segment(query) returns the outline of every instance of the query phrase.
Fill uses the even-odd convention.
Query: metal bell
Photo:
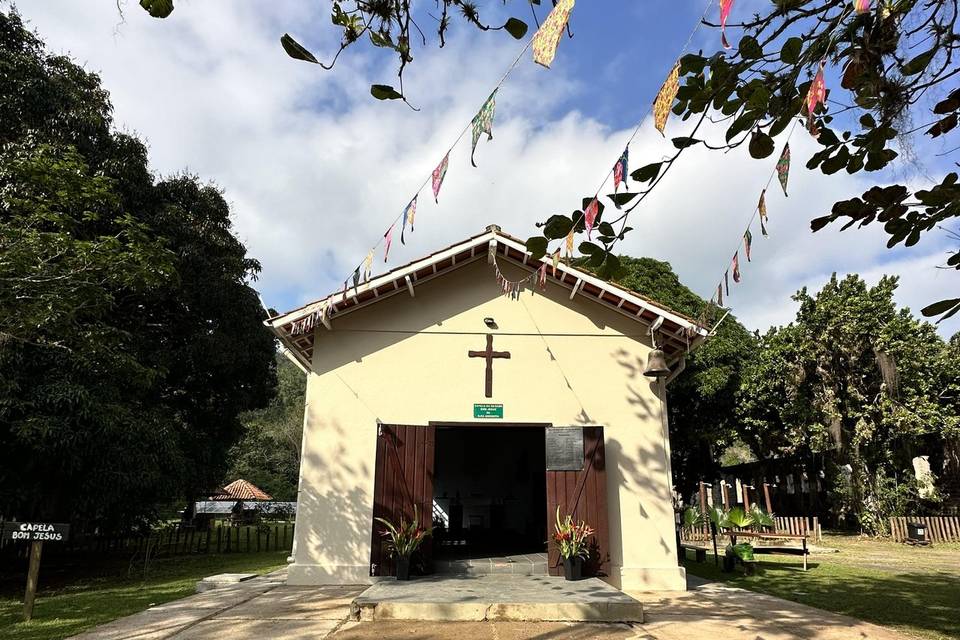
[[[647,365],[643,373],[646,377],[659,378],[667,376],[671,373],[666,361],[665,353],[661,349],[656,348],[649,353]]]

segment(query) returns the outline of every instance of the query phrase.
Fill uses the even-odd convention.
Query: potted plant
[[[556,521],[554,538],[564,562],[564,574],[566,580],[579,580],[582,576],[582,566],[583,560],[589,557],[589,551],[587,545],[587,539],[596,532],[582,519],[578,524],[573,522],[572,515],[567,515],[562,521],[560,515],[560,509],[558,505],[556,513]]]
[[[387,529],[380,534],[388,540],[387,545],[390,555],[396,559],[396,580],[409,580],[410,558],[427,536],[431,535],[432,527],[424,528],[419,525],[419,516],[417,507],[415,504],[413,519],[408,523],[402,515],[397,526],[385,519],[377,516],[376,520],[382,523]]]
[[[726,572],[732,571],[737,559],[741,561],[747,573],[752,573],[754,558],[752,545],[745,543],[734,544],[737,531],[743,531],[755,524],[754,517],[738,506],[730,509],[725,515],[722,525],[728,532],[731,538],[731,542],[726,549],[723,568]]]

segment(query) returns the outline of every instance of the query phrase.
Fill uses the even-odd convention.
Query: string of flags
[[[552,64],[563,33],[567,25],[576,0],[558,0],[534,36],[521,51],[468,124],[460,133],[426,181],[419,187],[400,215],[394,220],[374,246],[369,250],[361,263],[345,281],[339,294],[341,300],[345,300],[351,287],[356,293],[360,284],[370,281],[376,249],[382,244],[384,263],[388,262],[396,224],[401,223],[401,243],[406,244],[407,226],[413,234],[419,194],[430,183],[435,203],[439,205],[439,195],[449,168],[450,154],[467,132],[471,132],[470,162],[476,168],[475,154],[478,143],[485,133],[488,141],[492,141],[498,91],[520,61],[527,50],[533,48],[533,61],[547,68]],[[318,322],[331,313],[332,305],[328,300],[321,308],[293,323],[291,331],[294,335],[306,333],[312,330]],[[625,159],[622,170],[626,171]]]
[[[504,276],[495,257],[493,266],[494,266],[496,281],[498,286],[501,290],[502,295],[506,296],[512,299],[517,299],[527,285],[534,283],[536,287],[542,291],[546,290],[548,264],[544,263],[532,273],[519,280],[511,280]],[[556,271],[558,263],[556,258],[553,262],[553,275],[556,276]]]

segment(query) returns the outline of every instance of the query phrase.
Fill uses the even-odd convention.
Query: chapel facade
[[[625,590],[683,590],[686,576],[677,561],[665,388],[682,369],[685,356],[705,339],[707,331],[690,318],[571,266],[530,259],[523,242],[491,226],[483,233],[366,282],[266,321],[308,374],[295,544],[289,584],[364,584],[392,574],[393,564],[384,544],[379,516],[394,522],[416,516],[435,533],[416,558],[415,571],[427,573],[451,571],[523,558],[523,571],[557,574],[562,570],[557,550],[548,541],[557,512],[585,521],[594,529],[588,571]],[[656,379],[643,375],[649,354],[655,346],[664,351],[671,374]],[[505,283],[520,281],[525,285],[504,295]]]

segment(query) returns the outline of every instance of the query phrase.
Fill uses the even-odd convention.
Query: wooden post
[[[720,478],[721,485],[722,501],[724,510],[729,509],[729,499],[727,490],[728,486],[725,478]]]
[[[750,511],[749,490],[752,486],[744,483],[740,486],[742,486],[744,505],[744,510],[748,512]]]
[[[767,511],[768,515],[773,513],[770,492],[769,487],[770,487],[769,483],[765,482],[763,484],[764,495],[766,504]]]
[[[701,512],[706,518],[707,506],[706,495],[706,491],[705,487],[708,486],[703,481],[699,481],[699,499]]]
[[[29,566],[28,570],[26,590],[24,600],[24,621],[28,622],[32,620],[34,604],[36,595],[43,541],[32,541],[30,549]]]

